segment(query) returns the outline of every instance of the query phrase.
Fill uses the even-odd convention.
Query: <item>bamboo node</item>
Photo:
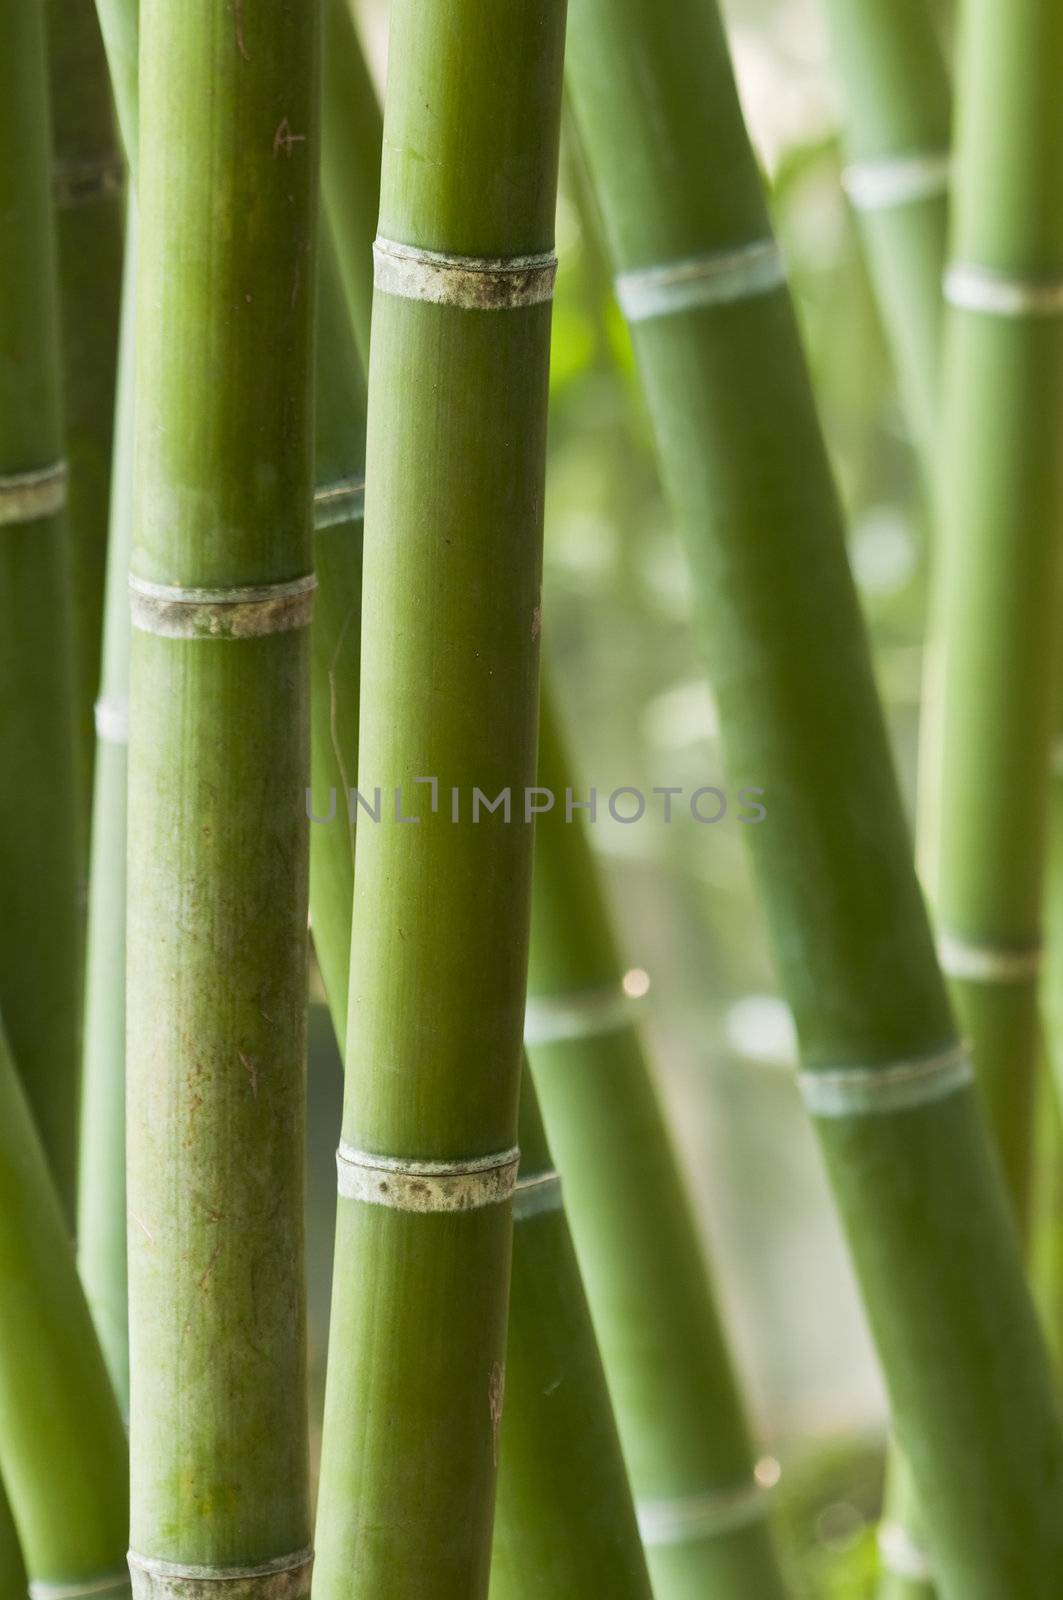
[[[61,511],[66,503],[68,472],[66,460],[59,460],[46,467],[10,475],[0,475],[0,524],[22,524],[52,516]]]
[[[957,1042],[940,1051],[924,1057],[868,1067],[863,1066],[799,1071],[795,1077],[809,1114],[822,1118],[890,1114],[938,1101],[968,1087],[974,1080],[973,1069],[967,1047]]]
[[[553,1169],[548,1169],[525,1176],[518,1176],[514,1191],[512,1213],[514,1223],[546,1213],[563,1209],[563,1202],[560,1175]]]
[[[786,266],[774,237],[702,256],[620,272],[614,282],[620,307],[629,323],[731,303],[775,291],[786,284]]]
[[[81,160],[67,160],[56,164],[53,173],[53,193],[55,204],[59,209],[72,208],[106,198],[120,197],[124,193],[126,178],[125,164],[118,152],[107,152],[93,158]]]
[[[638,1501],[636,1505],[637,1520],[643,1544],[648,1547],[682,1544],[718,1537],[736,1530],[766,1516],[769,1508],[769,1491],[755,1479],[745,1482],[727,1489],[713,1490],[697,1495],[669,1500]]]
[[[289,582],[219,589],[160,585],[130,574],[131,624],[137,630],[170,638],[217,639],[241,639],[291,631],[310,625],[316,580],[313,574]]]
[[[867,212],[913,204],[947,193],[952,159],[947,151],[924,151],[854,161],[845,167],[841,176],[842,185],[855,210]]]
[[[243,1567],[214,1567],[179,1564],[144,1556],[130,1550],[127,1556],[134,1600],[303,1600],[309,1591],[314,1555],[312,1548],[306,1548],[261,1564]]]
[[[319,532],[330,527],[362,519],[364,515],[365,479],[352,477],[318,487],[314,495],[314,529]]]
[[[520,1153],[516,1146],[494,1154],[456,1161],[429,1161],[383,1156],[360,1151],[342,1142],[337,1151],[338,1194],[343,1198],[416,1213],[461,1212],[509,1201],[513,1193]]]
[[[103,696],[95,702],[94,712],[95,728],[97,739],[101,742],[120,746],[128,743],[129,725],[129,702],[125,695],[119,696]]]
[[[945,299],[954,307],[978,313],[1018,318],[1063,315],[1063,278],[1039,279],[1008,275],[967,262],[954,262],[946,269],[943,285]]]
[[[374,243],[374,286],[378,293],[469,310],[493,311],[514,309],[545,303],[552,298],[557,262],[553,251],[524,256],[480,258],[423,249],[378,237]]]
[[[930,1583],[935,1579],[932,1565],[926,1554],[901,1524],[889,1521],[880,1523],[877,1533],[877,1546],[883,1567],[895,1576],[915,1582]]]
[[[30,1582],[28,1588],[29,1600],[127,1600],[130,1593],[130,1580],[127,1570],[113,1572],[90,1579],[57,1581],[36,1579]]]
[[[533,1047],[599,1036],[619,1031],[631,1025],[633,1020],[633,1001],[619,984],[567,994],[548,996],[529,996],[526,1003],[524,1037],[526,1045]]]
[[[1040,944],[1023,947],[992,946],[965,941],[947,933],[939,933],[937,940],[938,959],[943,971],[951,979],[988,984],[1013,984],[1036,981],[1041,968],[1044,953]]]

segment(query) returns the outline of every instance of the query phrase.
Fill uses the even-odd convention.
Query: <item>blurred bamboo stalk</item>
[[[762,788],[769,815],[749,835],[805,1063],[798,1080],[819,1134],[890,1391],[896,1426],[926,1511],[942,1585],[972,1600],[1051,1595],[1063,1553],[1056,1507],[1063,1484],[1063,1447],[1051,1378],[999,1172],[978,1118],[970,1064],[958,1044],[917,883],[843,541],[843,529],[788,294],[740,112],[719,17],[703,5],[677,0],[662,30],[648,0],[573,0],[568,55],[572,91],[615,256],[621,305],[631,324],[667,484],[688,532],[732,782]]]
[[[75,629],[78,732],[86,830],[92,802],[92,774],[95,751],[94,704],[99,686],[122,270],[124,164],[116,142],[108,71],[93,0],[47,0],[46,12],[53,126],[54,188],[57,222],[62,341],[64,410],[69,476],[67,520],[71,542]]]
[[[376,1596],[383,1586],[394,1600],[468,1600],[486,1593],[502,1405],[532,833],[522,817],[452,815],[454,787],[468,808],[474,783],[490,798],[508,787],[518,802],[534,780],[546,402],[564,8],[553,0],[526,7],[469,0],[447,6],[401,2],[394,7],[371,365],[364,584],[374,603],[363,615],[359,776],[371,805],[377,785],[387,808],[380,822],[362,825],[356,860],[345,1106],[315,1585],[318,1600]]]
[[[307,828],[303,800],[309,769],[309,620],[312,595],[312,342],[315,270],[318,42],[313,14],[301,6],[256,12],[147,0],[142,5],[136,407],[136,506],[133,556],[129,800],[128,1152],[132,1493],[131,1568],[144,1595],[177,1596],[203,1585],[303,1600],[310,1588],[303,1242]],[[240,228],[218,234],[218,216],[241,218]],[[136,88],[128,82],[123,125],[128,127]]]
[[[70,550],[64,516],[67,482],[62,436],[58,285],[52,199],[48,94],[41,0],[2,0],[8,40],[1,69],[0,132],[4,149],[19,155],[2,163],[0,197],[5,243],[0,262],[0,718],[4,756],[0,781],[0,1009],[72,1231],[75,1207],[77,1095],[81,978],[81,920],[79,894],[83,863],[75,729]]]

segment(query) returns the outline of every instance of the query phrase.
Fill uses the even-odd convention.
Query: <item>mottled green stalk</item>
[[[110,1600],[130,1594],[125,1564],[128,1513],[126,1440],[124,1430],[79,1281],[66,1223],[5,1039],[0,1034],[0,1273],[5,1289],[0,1298],[0,1464],[30,1578],[42,1586],[68,1584],[74,1600],[83,1593]]]
[[[356,863],[341,1190],[317,1539],[319,1600],[387,1594],[395,1600],[467,1600],[486,1594],[503,1391],[511,1229],[508,1194],[513,1178],[530,885],[530,829],[523,820],[523,788],[534,783],[550,281],[564,17],[558,1],[466,0],[448,6],[402,2],[394,8],[380,231],[369,415],[364,591],[374,597],[363,618],[359,786],[371,803],[381,788],[381,822],[361,822]],[[470,818],[474,785],[490,798],[510,787],[516,808],[508,825],[501,811]],[[437,1177],[412,1174],[410,1162],[443,1165]],[[490,262],[535,258],[519,272]],[[452,821],[452,788],[459,789],[460,821]]]
[[[77,1084],[81,946],[78,898],[82,867],[76,761],[69,546],[64,519],[65,485],[61,420],[57,272],[52,206],[48,100],[41,0],[2,0],[7,43],[0,71],[0,138],[10,154],[0,173],[0,212],[5,242],[0,258],[0,728],[3,734],[0,800],[0,1009],[72,1228],[75,1201]]]
[[[303,1239],[308,719],[312,453],[310,394],[315,268],[317,50],[313,11],[304,7],[258,9],[146,0],[142,9],[135,498],[129,773],[128,1155],[133,1564],[147,1596],[181,1595],[189,1568],[220,1580],[241,1573],[241,1594],[276,1596],[284,1569],[286,1600],[309,1594]]]
[[[621,988],[622,967],[580,815],[566,821],[566,794],[579,796],[548,701],[544,699],[540,738],[540,781],[557,795],[557,805],[537,823],[527,1034],[532,1065],[566,1188],[567,1204],[615,1402],[625,1453],[643,1519],[656,1596],[771,1597],[786,1593],[766,1523],[767,1499],[754,1480],[754,1452],[697,1234],[632,1013]]]
[[[91,804],[95,735],[93,709],[100,676],[117,348],[122,276],[123,165],[116,141],[108,71],[93,0],[46,0],[53,122],[54,176],[60,282],[65,426],[69,471],[68,520],[72,556],[78,723],[86,824]]]
[[[763,788],[767,819],[747,830],[766,903],[780,975],[795,1016],[804,1062],[799,1082],[814,1116],[886,1377],[899,1439],[915,1475],[944,1595],[979,1600],[1052,1596],[1063,1556],[1063,1446],[1051,1380],[1000,1175],[980,1123],[968,1064],[960,1052],[917,883],[844,546],[842,525],[789,298],[786,294],[717,16],[698,0],[676,0],[664,28],[650,0],[573,0],[568,57],[574,97],[611,241],[667,483],[689,539],[732,783]]]
[[[128,1338],[125,1152],[125,1022],[128,685],[130,637],[128,577],[133,515],[133,403],[135,296],[134,209],[131,204],[126,249],[118,400],[115,424],[116,453],[113,473],[102,674],[95,716],[97,734],[90,864],[78,1207],[78,1265],[122,1412],[128,1413]]]

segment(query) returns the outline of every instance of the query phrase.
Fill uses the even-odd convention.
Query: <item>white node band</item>
[[[953,979],[986,984],[1016,984],[1037,980],[1043,961],[1043,950],[1040,945],[1007,948],[971,943],[942,932],[937,939],[938,960],[944,973]]]
[[[479,258],[422,249],[378,237],[374,244],[374,287],[381,294],[469,310],[498,311],[538,305],[551,300],[557,264],[553,251],[535,255],[497,258]]]
[[[29,1600],[128,1600],[130,1593],[130,1582],[128,1571],[124,1570],[85,1580],[54,1581],[50,1580],[34,1580],[29,1583],[28,1590]]]
[[[68,471],[66,460],[60,460],[44,468],[8,475],[0,475],[0,524],[22,524],[52,516],[61,511],[66,504]]]
[[[564,1209],[560,1176],[555,1170],[549,1169],[524,1177],[518,1176],[514,1189],[512,1213],[514,1223],[547,1213]]]
[[[124,745],[128,743],[129,731],[129,704],[127,696],[105,696],[95,701],[94,714],[96,735],[99,742],[117,745]]]
[[[973,1068],[966,1047],[956,1044],[930,1056],[878,1066],[799,1071],[797,1082],[809,1114],[821,1118],[891,1114],[934,1102],[966,1088],[974,1082]]]
[[[177,1564],[143,1556],[131,1551],[128,1555],[133,1600],[301,1600],[308,1594],[314,1557],[312,1549],[305,1549],[256,1566],[219,1568]]]
[[[130,574],[131,624],[137,630],[170,638],[203,639],[241,639],[291,631],[310,625],[316,580],[312,574],[290,582],[218,589],[159,585]]]
[[[1040,279],[1011,276],[968,263],[955,262],[946,269],[943,286],[945,299],[954,307],[984,314],[1016,318],[1057,316],[1063,313],[1063,279]]]
[[[313,522],[315,530],[319,532],[330,527],[362,519],[364,515],[365,484],[362,478],[350,478],[320,487],[315,491],[313,505]]]
[[[94,159],[65,161],[56,165],[53,174],[53,193],[56,206],[60,208],[75,207],[101,199],[121,196],[124,192],[126,176],[124,163],[117,154],[108,153]]]
[[[619,984],[557,996],[530,996],[526,1003],[524,1034],[525,1043],[532,1047],[608,1034],[625,1028],[633,1023],[632,1002]]]
[[[517,1146],[491,1155],[460,1161],[423,1161],[387,1157],[356,1150],[341,1141],[337,1154],[338,1192],[342,1198],[414,1213],[445,1213],[464,1212],[508,1201],[513,1194],[520,1152]]]
[[[718,1537],[745,1526],[765,1516],[768,1509],[768,1492],[753,1479],[728,1490],[710,1491],[701,1495],[667,1501],[640,1501],[635,1505],[642,1543],[648,1547],[691,1543],[697,1540]]]
[[[948,192],[951,158],[947,151],[928,151],[854,161],[842,171],[842,186],[857,211],[866,212],[903,206],[938,197]]]
[[[616,297],[628,323],[731,303],[772,292],[786,284],[786,267],[775,240],[770,238],[752,244],[695,258],[621,272],[615,280]]]
[[[934,1573],[928,1557],[899,1523],[889,1521],[880,1523],[877,1533],[877,1545],[882,1564],[892,1574],[911,1581],[928,1583],[933,1581]]]

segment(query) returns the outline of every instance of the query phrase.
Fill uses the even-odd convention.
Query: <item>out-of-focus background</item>
[[[562,706],[581,782],[600,791],[599,817],[591,831],[641,1001],[657,1075],[712,1258],[734,1350],[766,1453],[781,1463],[777,1508],[802,1593],[832,1600],[861,1600],[871,1592],[885,1416],[881,1385],[811,1131],[792,1082],[794,1055],[790,1018],[778,995],[733,805],[718,825],[697,825],[685,811],[665,826],[658,801],[636,826],[613,822],[603,801],[619,786],[727,787],[680,538],[661,492],[625,329],[614,302],[587,176],[569,129],[563,152],[558,220],[544,604],[545,659]],[[725,6],[740,89],[788,264],[839,486],[849,513],[851,558],[873,640],[877,670],[909,805],[913,794],[926,572],[926,529],[915,464],[852,218],[840,190],[839,104],[818,0],[729,0]],[[313,1023],[312,1250],[314,1368],[323,1371],[340,1073],[326,1013],[318,1007]],[[359,21],[382,82],[386,51],[386,0],[367,0]]]

